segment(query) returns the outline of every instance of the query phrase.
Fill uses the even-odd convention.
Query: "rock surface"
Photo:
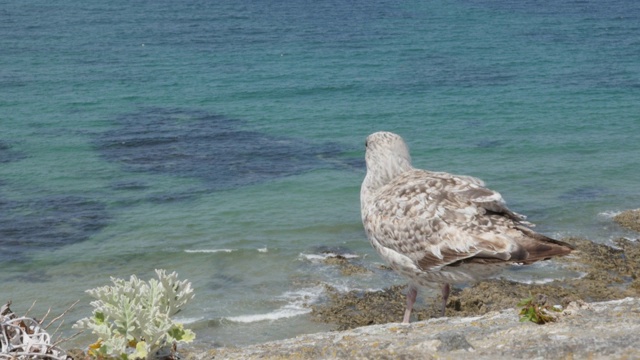
[[[432,319],[405,325],[394,323],[362,327],[344,331],[304,335],[295,338],[239,348],[223,348],[186,354],[186,360],[217,359],[427,359],[431,358],[450,359],[476,359],[551,358],[586,358],[593,359],[640,358],[640,298],[626,298],[619,300],[587,304],[579,301],[571,303],[558,317],[556,321],[543,325],[519,321],[518,310],[512,309],[491,312],[477,317],[444,318]]]
[[[613,220],[621,226],[634,231],[640,232],[640,209],[636,209],[634,210],[628,210],[621,213],[615,216]]]

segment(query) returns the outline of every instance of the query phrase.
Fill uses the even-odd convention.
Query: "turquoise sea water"
[[[539,231],[554,237],[581,235],[602,243],[619,236],[638,237],[615,226],[610,219],[613,213],[640,205],[640,3],[630,0],[490,1],[486,0],[414,1],[126,1],[88,2],[4,1],[0,12],[0,301],[13,300],[15,311],[24,311],[37,299],[36,310],[62,310],[79,298],[82,303],[69,313],[66,327],[92,310],[84,290],[109,283],[109,276],[151,278],[156,267],[175,271],[192,282],[197,297],[180,316],[205,344],[246,344],[327,329],[310,321],[306,304],[321,300],[325,282],[343,289],[378,289],[404,280],[380,271],[347,279],[318,260],[328,251],[352,254],[357,262],[373,269],[380,261],[363,235],[359,214],[359,187],[364,175],[363,146],[366,135],[379,129],[397,132],[408,141],[416,167],[479,176],[493,189],[500,191],[514,210],[528,215]],[[536,266],[522,280],[540,281],[555,276],[551,265]]]

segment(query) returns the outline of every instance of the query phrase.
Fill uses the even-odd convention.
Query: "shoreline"
[[[636,347],[640,339],[640,298],[625,298],[619,300],[589,303],[578,301],[570,303],[565,310],[558,314],[556,321],[542,325],[520,321],[517,308],[493,311],[481,316],[431,319],[406,325],[395,323],[367,326],[348,330],[302,335],[294,338],[235,348],[231,347],[208,350],[179,349],[185,360],[222,359],[360,359],[383,358],[423,359],[436,358],[477,359],[548,358],[589,358],[593,359],[634,358],[640,357],[640,348]]]
[[[186,360],[219,359],[251,359],[264,358],[287,359],[378,358],[458,358],[462,359],[532,357],[555,358],[568,357],[613,358],[640,357],[640,349],[633,348],[640,339],[640,241],[620,238],[612,241],[610,245],[599,244],[583,238],[563,238],[577,247],[575,254],[558,260],[564,267],[583,272],[585,276],[575,279],[558,280],[543,284],[526,284],[500,279],[486,280],[453,292],[447,306],[447,317],[436,319],[438,297],[428,298],[424,307],[414,310],[418,320],[408,325],[398,323],[404,310],[404,286],[392,286],[380,292],[355,292],[341,293],[328,289],[329,299],[326,303],[311,305],[314,320],[331,324],[335,327],[333,331],[302,335],[292,338],[238,347],[225,347],[210,349],[186,348],[178,350]],[[554,322],[543,325],[520,321],[516,304],[529,296],[544,300],[550,306],[558,304],[564,309]],[[328,258],[328,262],[343,268],[345,276],[359,271],[347,258]]]

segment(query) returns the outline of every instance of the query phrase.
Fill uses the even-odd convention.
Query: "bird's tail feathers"
[[[520,245],[525,252],[524,258],[520,259],[524,264],[528,264],[542,260],[547,260],[553,257],[570,255],[569,254],[576,249],[575,246],[565,242],[551,238],[524,227],[517,228],[525,235],[523,240]]]

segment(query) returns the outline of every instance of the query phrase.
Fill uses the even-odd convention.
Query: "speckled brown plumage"
[[[493,275],[509,264],[526,264],[571,253],[572,246],[537,233],[529,228],[533,225],[525,221],[525,217],[508,209],[500,193],[487,189],[482,180],[472,177],[416,169],[412,167],[408,147],[400,136],[387,132],[377,132],[366,138],[366,155],[367,173],[361,188],[361,207],[362,219],[366,234],[372,245],[391,268],[410,279],[411,285],[408,296],[404,322],[408,322],[418,286],[442,285],[444,305],[449,291],[449,284],[470,282]]]

